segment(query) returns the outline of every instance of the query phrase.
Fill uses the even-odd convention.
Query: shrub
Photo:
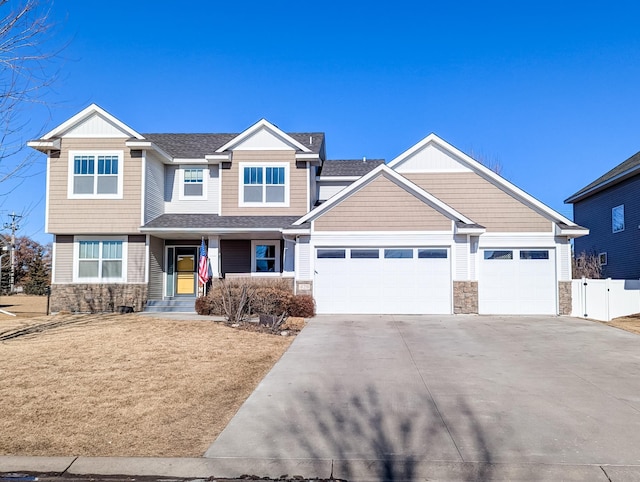
[[[251,310],[253,313],[273,315],[279,317],[287,313],[290,302],[293,295],[289,290],[284,290],[278,287],[264,286],[260,286],[255,289],[253,298],[251,302]]]
[[[310,295],[299,294],[291,297],[289,304],[288,310],[290,316],[296,317],[309,318],[315,316],[315,303],[314,298]]]

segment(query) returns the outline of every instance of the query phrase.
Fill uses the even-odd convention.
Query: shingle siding
[[[603,268],[603,276],[618,279],[640,279],[640,258],[638,254],[640,246],[640,199],[638,195],[640,191],[640,176],[624,181],[607,190],[601,192],[574,204],[574,222],[591,230],[589,235],[574,239],[574,250],[576,254],[583,252],[607,253],[608,263]],[[612,208],[624,204],[624,212],[625,228],[623,232],[612,233],[611,214]]]

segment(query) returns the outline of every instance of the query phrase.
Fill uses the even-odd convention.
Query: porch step
[[[177,299],[155,300],[148,300],[144,310],[146,312],[165,312],[188,313],[195,313],[195,298],[190,298],[186,299]]]

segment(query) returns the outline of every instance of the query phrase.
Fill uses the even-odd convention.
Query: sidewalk
[[[188,458],[118,457],[32,457],[0,456],[0,480],[12,480],[2,474],[46,474],[46,478],[56,477],[75,478],[91,475],[92,479],[118,476],[190,479],[217,478],[233,479],[248,475],[266,479],[295,478],[312,479],[339,479],[351,481],[378,481],[382,480],[405,481],[421,480],[440,481],[589,481],[615,482],[640,481],[640,466],[539,464],[495,464],[434,461],[397,464],[391,468],[389,460],[353,460],[345,461],[284,459]],[[392,477],[384,476],[391,470]]]

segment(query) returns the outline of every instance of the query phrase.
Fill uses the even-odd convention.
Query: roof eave
[[[572,239],[588,235],[590,233],[590,229],[579,226],[573,226],[565,228],[561,227],[556,224],[555,227],[555,236],[565,236]]]
[[[163,158],[168,161],[172,161],[173,157],[154,143],[149,141],[141,140],[129,140],[124,144],[129,148],[137,150],[137,149],[144,150],[152,150],[156,152]]]
[[[44,153],[48,153],[51,150],[60,150],[61,146],[61,142],[59,138],[55,139],[47,140],[35,140],[27,142],[27,146]]]
[[[565,200],[564,203],[571,204],[580,201],[624,180],[640,172],[640,165],[637,165],[623,172],[596,185],[585,191],[579,191]]]

